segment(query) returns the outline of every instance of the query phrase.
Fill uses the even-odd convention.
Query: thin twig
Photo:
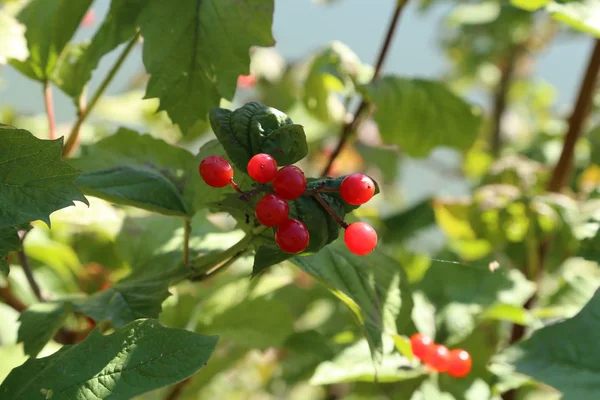
[[[589,114],[591,107],[593,94],[596,88],[600,66],[600,39],[596,39],[593,51],[580,87],[578,97],[575,106],[569,119],[569,123],[568,130],[565,136],[564,143],[560,157],[553,171],[548,186],[548,191],[553,192],[558,192],[569,183],[572,172],[575,147],[578,140],[581,135],[583,126]]]
[[[363,98],[352,118],[350,121],[344,124],[340,133],[340,138],[337,146],[332,153],[325,168],[322,172],[321,176],[327,176],[336,158],[338,157],[346,143],[352,133],[356,131],[360,123],[360,114],[367,108],[367,104],[364,98]],[[375,70],[371,81],[377,80],[381,72],[383,64],[385,60],[402,11],[408,0],[398,0],[396,8],[389,25],[377,59]]]
[[[225,270],[230,266],[236,261],[247,253],[249,249],[244,249],[235,254],[230,258],[224,262],[212,268],[206,272],[198,276],[190,278],[190,281],[203,281],[212,277],[216,274]]]
[[[44,102],[48,121],[49,133],[50,140],[56,139],[55,116],[53,102],[52,88],[47,80],[43,82]]]
[[[191,377],[181,381],[174,385],[172,389],[167,394],[164,399],[165,400],[174,400],[178,398],[182,391],[185,386],[191,382]]]
[[[23,249],[22,249],[17,252],[20,262],[30,286],[35,295],[40,302],[44,302],[45,301],[43,297],[39,286],[36,281],[31,268],[27,257]]]
[[[188,265],[190,260],[190,254],[189,245],[191,233],[191,222],[190,218],[185,217],[187,218],[184,218],[184,231],[183,254],[183,259],[185,264]]]
[[[122,65],[124,61],[137,42],[140,36],[140,32],[138,31],[132,40],[128,44],[121,54],[100,85],[92,97],[87,106],[83,109],[73,127],[63,150],[63,156],[66,157],[70,156],[76,146],[81,127],[83,123],[99,100]]]

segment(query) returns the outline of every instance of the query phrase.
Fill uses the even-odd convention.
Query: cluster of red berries
[[[446,373],[455,378],[461,378],[467,376],[471,370],[472,364],[471,356],[467,351],[460,349],[456,349],[450,350],[445,346],[435,343],[429,336],[419,333],[415,333],[410,339],[413,354],[426,365],[432,369],[440,373]]]
[[[295,254],[303,252],[309,245],[309,233],[307,227],[300,221],[289,217],[289,206],[287,202],[296,199],[305,193],[307,183],[303,171],[298,167],[291,165],[278,169],[276,160],[270,155],[262,153],[252,157],[247,166],[248,175],[254,180],[262,184],[272,183],[272,193],[267,194],[257,202],[254,215],[263,226],[276,227],[275,240],[280,249],[288,253]],[[209,156],[200,163],[199,170],[201,177],[211,187],[223,187],[230,185],[239,193],[244,194],[233,180],[234,170],[227,160],[218,156]],[[340,224],[345,228],[344,240],[349,250],[353,253],[359,255],[365,255],[369,253],[377,246],[377,234],[373,227],[363,222],[358,222],[347,225],[342,220]],[[373,197],[375,190],[375,184],[368,176],[360,174],[353,174],[346,177],[342,182],[339,189],[341,197],[348,203],[354,205],[360,205],[365,203]]]

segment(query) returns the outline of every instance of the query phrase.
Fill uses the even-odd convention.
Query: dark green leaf
[[[261,297],[251,300],[247,300],[217,316],[207,325],[198,325],[197,330],[204,333],[218,333],[224,339],[228,339],[247,347],[264,349],[274,346],[280,346],[293,331],[293,319],[286,305],[276,300],[268,300]]]
[[[71,304],[63,302],[48,302],[46,303],[38,303],[31,306],[21,313],[19,320],[21,324],[18,331],[18,342],[24,343],[24,353],[32,357],[36,357],[37,355],[52,338],[56,332],[62,325],[71,312]]]
[[[403,269],[395,260],[376,250],[366,256],[361,257],[351,254],[340,240],[326,247],[316,254],[309,256],[294,257],[291,261],[324,284],[351,309],[366,336],[374,359],[377,363],[381,362],[383,351],[382,332],[396,333],[402,330],[409,322],[413,304],[406,277]]]
[[[144,318],[157,318],[160,312],[163,301],[170,296],[169,287],[186,276],[189,270],[183,265],[170,269],[159,266],[147,265],[147,271],[143,272],[139,271],[119,281],[111,287],[91,295],[88,299],[74,301],[74,309],[88,315],[97,322],[109,320],[113,326],[119,328],[137,319]]]
[[[29,400],[42,398],[59,400],[76,399],[105,399],[110,398],[129,399],[146,392],[178,382],[194,374],[205,365],[215,348],[218,337],[201,335],[185,330],[162,327],[156,320],[138,320],[110,335],[103,336],[98,329],[92,331],[84,341],[76,345],[65,346],[49,357],[38,359],[30,359],[21,366],[13,370],[0,387],[0,393],[3,398],[14,400]]]
[[[384,240],[390,243],[400,243],[412,236],[416,232],[434,225],[436,221],[431,198],[427,198],[418,203],[406,210],[388,217],[383,220],[384,225],[386,229],[383,235],[380,232],[380,236]]]
[[[94,145],[83,149],[81,157],[70,161],[72,165],[85,171],[75,182],[87,193],[114,202],[133,206],[170,215],[186,215],[190,212],[186,206],[182,194],[186,179],[186,175],[192,169],[197,169],[193,155],[185,150],[168,144],[164,141],[122,127],[113,135],[101,140]]]
[[[29,54],[24,34],[26,29],[14,19],[14,17],[5,12],[0,12],[0,65],[5,64],[9,58],[21,61],[25,60]]]
[[[93,71],[97,66],[102,57],[121,44],[134,37],[136,30],[136,20],[145,2],[141,0],[116,0],[111,2],[110,8],[106,17],[91,41],[92,42],[70,46],[68,51],[64,52],[53,75],[53,80],[63,91],[74,99],[79,99],[85,85],[90,79]]]
[[[271,155],[277,162],[279,166],[292,164],[307,156],[307,146],[305,134],[301,125],[295,125],[287,115],[275,109],[256,102],[251,102],[234,111],[221,108],[211,109],[210,114],[211,125],[217,137],[225,149],[229,157],[240,170],[246,172],[248,163],[251,157],[259,153],[266,153]]]
[[[87,200],[73,183],[79,171],[61,161],[63,138],[52,141],[38,139],[29,132],[4,125],[0,125],[0,229],[37,220],[50,224],[49,214],[57,210],[73,205],[74,200],[81,201],[87,204]]]
[[[25,25],[26,29],[25,35],[29,51],[29,58],[22,62],[14,60],[10,63],[31,79],[42,81],[49,80],[57,63],[59,56],[79,26],[81,21],[93,0],[31,0],[21,11],[17,17],[19,21]]]
[[[252,276],[256,276],[269,267],[275,265],[288,259],[294,256],[279,249],[279,247],[274,243],[270,245],[268,244],[262,245],[258,247],[255,254],[253,267]]]
[[[12,251],[16,251],[20,249],[21,245],[20,240],[17,233],[18,229],[15,227],[5,227],[0,229],[0,274],[9,274],[8,256],[8,252]]]
[[[174,8],[171,3],[160,0],[152,0],[147,2],[139,20],[144,40],[143,59],[146,69],[151,76],[147,89],[146,98],[160,98],[160,110],[166,110],[173,122],[179,125],[185,133],[198,120],[204,118],[210,108],[218,106],[221,98],[232,99],[235,92],[238,75],[248,74],[250,61],[249,52],[250,46],[271,46],[275,44],[271,31],[274,4],[272,0],[258,0],[250,2],[240,2],[236,0],[182,0]],[[165,29],[165,21],[178,21]]]
[[[440,146],[466,150],[472,145],[478,134],[480,123],[480,116],[474,109],[440,82],[420,79],[408,79],[392,76],[388,76],[377,80],[364,87],[364,92],[369,101],[373,102],[377,109],[374,118],[377,123],[383,140],[387,143],[400,145],[401,150],[414,157],[425,157],[435,148]]]
[[[600,295],[597,291],[595,295],[591,300],[576,316],[556,324],[551,325],[534,332],[530,338],[506,350],[503,355],[506,360],[516,367],[517,372],[528,375],[563,392],[563,400],[590,400],[598,398],[600,394],[600,367],[597,361],[600,356],[598,347],[594,345],[600,325]]]

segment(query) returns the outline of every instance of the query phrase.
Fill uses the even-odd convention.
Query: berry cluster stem
[[[44,100],[47,117],[48,121],[49,131],[49,136],[50,140],[56,139],[55,120],[55,116],[53,102],[52,87],[46,79],[43,83]]]
[[[351,134],[355,132],[360,124],[363,111],[368,108],[365,99],[363,98],[351,120],[343,125],[340,135],[340,138],[337,146],[330,157],[326,166],[322,172],[321,176],[327,176],[336,158],[338,157]],[[408,0],[398,0],[394,13],[392,17],[379,53],[373,76],[371,81],[377,80],[381,72],[383,64],[387,55],[402,11]]]
[[[338,223],[342,228],[346,229],[349,225],[342,219],[336,213],[327,202],[321,195],[320,193],[315,193],[317,194],[312,194],[312,198],[313,196],[320,204]]]
[[[234,188],[239,194],[243,195],[245,194],[233,179],[233,177],[229,182],[230,186]]]

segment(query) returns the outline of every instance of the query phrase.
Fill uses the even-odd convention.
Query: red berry
[[[242,75],[238,76],[237,85],[243,88],[251,88],[255,86],[257,81],[256,77],[252,73],[248,75]]]
[[[263,225],[271,227],[279,225],[287,219],[289,214],[289,207],[286,201],[278,195],[268,194],[259,200],[256,206],[255,213],[257,220]]]
[[[416,333],[411,336],[410,340],[412,349],[414,356],[420,360],[428,359],[435,345],[434,341],[428,336],[420,333]]]
[[[373,197],[375,190],[375,185],[372,179],[365,175],[356,173],[347,176],[342,182],[340,186],[340,193],[343,199],[348,203],[354,205],[360,205],[366,203]]]
[[[227,185],[233,177],[233,169],[227,160],[218,156],[210,156],[201,161],[199,168],[199,171],[202,178],[209,186],[216,187],[223,187]]]
[[[344,235],[344,240],[347,247],[354,254],[362,256],[368,254],[376,247],[378,239],[375,229],[368,224],[363,222],[356,222],[349,225],[346,229]]]
[[[267,183],[273,180],[277,172],[277,164],[274,158],[267,154],[261,153],[253,156],[250,160],[247,167],[248,175],[253,179],[258,182],[263,183]]]
[[[447,371],[450,376],[457,378],[461,378],[467,376],[471,370],[472,364],[471,357],[467,351],[460,349],[457,349],[450,351],[449,356],[448,368]]]
[[[301,196],[304,192],[306,188],[306,179],[301,169],[295,166],[286,166],[278,171],[273,184],[274,191],[283,198],[289,200],[293,200]]]
[[[446,346],[440,345],[435,345],[431,354],[428,360],[427,364],[435,370],[441,373],[446,372],[449,366],[450,355],[449,351]]]
[[[275,234],[275,240],[282,251],[293,254],[299,253],[305,250],[309,243],[309,233],[307,227],[300,221],[293,219],[288,219],[279,225]]]

